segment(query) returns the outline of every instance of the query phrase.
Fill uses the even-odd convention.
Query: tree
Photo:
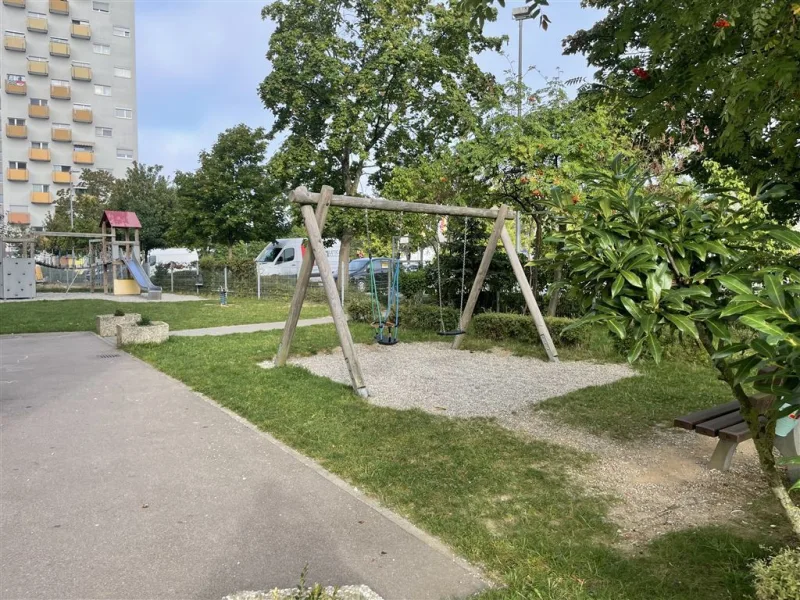
[[[135,212],[141,222],[140,241],[144,258],[152,249],[165,247],[169,245],[166,240],[166,234],[174,218],[176,199],[176,191],[167,178],[161,175],[162,166],[158,165],[149,166],[135,162],[128,169],[125,178],[116,181],[112,187],[108,203],[110,209]]]
[[[339,3],[322,0],[278,0],[266,6],[261,15],[277,23],[266,55],[273,67],[258,89],[263,102],[276,116],[270,135],[288,134],[272,166],[277,177],[289,187],[303,184],[315,189],[326,183],[350,195],[357,194],[363,176],[369,175],[369,181],[378,187],[394,166],[412,162],[421,155],[428,155],[475,127],[477,106],[494,100],[498,92],[493,77],[480,69],[473,56],[486,50],[499,50],[502,39],[483,36],[478,25],[450,7],[427,0],[345,0]],[[363,231],[362,217],[353,211],[330,211],[327,229],[342,241],[339,271],[346,270],[353,235]],[[348,278],[338,278],[344,286]]]
[[[752,189],[769,180],[787,183],[792,190],[789,200],[800,198],[800,154],[796,146],[800,135],[800,102],[797,95],[800,70],[800,8],[791,0],[768,0],[754,3],[748,0],[691,0],[680,5],[656,0],[586,0],[585,5],[608,13],[589,30],[581,30],[563,41],[567,54],[584,53],[591,64],[598,67],[596,88],[611,93],[629,106],[633,122],[645,124],[651,136],[686,134],[704,154],[744,176]],[[772,213],[783,221],[794,222],[800,215],[800,204],[782,199],[771,202]]]
[[[800,409],[800,380],[797,373],[800,323],[796,309],[800,308],[799,271],[800,233],[773,224],[765,217],[760,200],[718,190],[698,190],[688,186],[682,193],[664,196],[649,188],[650,175],[641,173],[635,164],[627,165],[618,156],[609,169],[584,174],[586,198],[576,204],[566,195],[554,189],[550,205],[562,218],[559,259],[569,265],[573,285],[583,292],[586,315],[575,324],[597,322],[606,324],[613,334],[633,340],[628,358],[632,363],[646,352],[658,363],[663,353],[658,337],[662,331],[677,331],[698,341],[740,404],[740,410],[752,434],[764,474],[791,521],[796,533],[800,536],[800,510],[792,502],[782,482],[772,452],[776,421],[785,402],[794,410]],[[736,320],[761,337],[747,344],[738,344],[732,324]],[[777,400],[767,403],[748,393],[743,384],[754,381],[759,388],[776,393]],[[767,381],[754,371],[767,365],[779,368]],[[756,282],[764,284],[764,292],[757,292]],[[776,251],[781,246],[789,249],[784,254]]]
[[[176,173],[175,180],[178,191],[178,207],[169,237],[177,243],[193,247],[205,248],[215,245],[226,246],[230,258],[234,247],[238,242],[269,241],[278,237],[286,228],[286,212],[282,191],[268,175],[264,164],[267,141],[263,128],[252,129],[242,123],[221,133],[210,151],[202,151],[199,156],[200,166],[194,173]]]

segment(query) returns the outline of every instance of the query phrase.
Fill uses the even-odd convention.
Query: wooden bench
[[[693,430],[699,434],[719,438],[718,442],[709,462],[709,468],[725,471],[729,469],[738,444],[752,438],[748,427],[739,411],[739,401],[734,401],[696,412],[674,419],[674,426],[689,430]],[[783,437],[775,436],[775,447],[783,457],[791,457],[800,455],[800,426],[796,426],[789,435]],[[789,466],[789,476],[792,481],[800,480],[800,466]]]

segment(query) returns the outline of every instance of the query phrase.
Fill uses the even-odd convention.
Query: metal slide
[[[147,292],[149,299],[161,299],[162,288],[153,284],[139,262],[136,258],[128,258],[123,256],[122,259],[128,270],[142,290]]]

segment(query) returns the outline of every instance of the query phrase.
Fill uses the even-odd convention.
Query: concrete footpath
[[[217,336],[240,333],[249,333],[263,331],[280,330],[284,328],[285,322],[275,322],[225,326],[205,328],[171,331],[169,336],[185,337],[208,336]],[[300,327],[329,324],[333,323],[332,317],[323,317],[299,320],[297,326]]]
[[[375,507],[341,481],[170,378],[88,333],[0,336],[0,598],[218,598],[240,590],[294,587],[305,564],[309,566],[307,581],[333,585],[366,584],[388,600],[465,597],[485,587],[472,571],[435,541],[396,516]]]

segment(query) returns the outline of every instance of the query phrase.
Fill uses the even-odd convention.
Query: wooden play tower
[[[101,238],[102,242],[101,259],[103,263],[103,283],[104,293],[109,294],[109,274],[114,295],[137,295],[141,293],[141,289],[139,285],[127,272],[125,261],[138,260],[141,255],[140,248],[140,235],[141,223],[135,213],[126,211],[115,211],[105,210],[101,219]]]

